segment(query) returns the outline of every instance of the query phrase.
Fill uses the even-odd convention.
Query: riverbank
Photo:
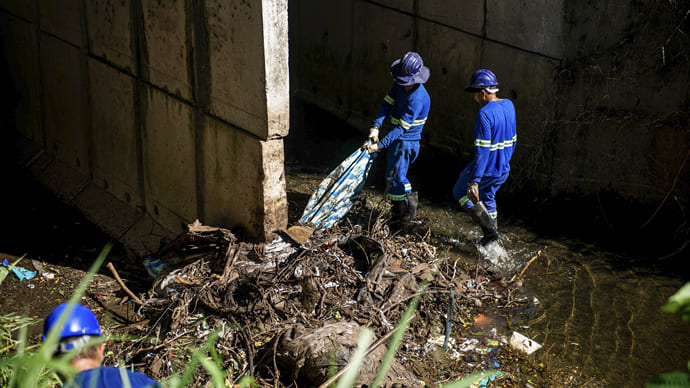
[[[483,270],[448,260],[419,235],[387,237],[385,230],[353,236],[350,229],[337,228],[335,232],[316,236],[302,249],[284,241],[256,245],[235,240],[229,231],[198,225],[190,227],[190,233],[160,252],[170,269],[153,281],[148,292],[137,293],[143,302],[141,306],[130,298],[107,271],[96,276],[82,302],[90,306],[100,318],[106,334],[140,339],[126,342],[109,341],[106,365],[125,364],[161,380],[180,372],[181,365],[175,360],[185,360],[190,349],[200,349],[212,332],[221,333],[215,348],[228,371],[234,371],[233,379],[245,374],[253,375],[264,386],[290,386],[290,382],[276,377],[289,375],[284,368],[297,362],[279,351],[288,345],[280,340],[298,327],[303,332],[348,323],[357,327],[370,327],[380,339],[392,330],[424,279],[430,280],[423,293],[397,358],[391,384],[407,381],[408,386],[434,386],[480,370],[499,370],[504,373],[491,386],[543,386],[549,381],[565,379],[564,370],[523,354],[509,346],[509,314],[528,313],[530,301],[519,294],[519,289]],[[70,267],[44,263],[44,274],[23,283],[9,277],[1,286],[6,298],[33,310],[22,313],[39,318],[35,309],[41,305],[46,308],[69,295],[85,272]],[[312,373],[292,376],[303,386],[319,385]],[[210,376],[200,370],[193,386],[203,386]],[[366,257],[379,255],[378,265],[367,271]],[[116,262],[126,282],[131,285],[125,263]],[[567,379],[576,378],[577,384],[560,386],[581,386],[585,379],[571,371]],[[319,352],[301,354],[309,362],[316,363]],[[322,248],[335,237],[343,242],[328,248]],[[24,258],[18,265],[33,269],[30,259]],[[370,283],[376,276],[375,269],[382,270],[378,284]],[[228,249],[238,252],[222,262]],[[447,315],[449,306],[455,307],[451,319]],[[264,266],[275,262],[278,266],[272,270]],[[443,333],[450,329],[447,344]],[[173,265],[177,270],[171,279]]]

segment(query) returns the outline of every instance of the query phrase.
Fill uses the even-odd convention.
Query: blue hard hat
[[[101,330],[96,317],[90,309],[83,305],[75,304],[64,321],[62,328],[59,331],[59,338],[87,335],[96,336],[101,336]],[[60,319],[66,312],[70,306],[68,303],[61,303],[47,316],[44,322],[43,341],[48,334],[60,320]]]
[[[424,83],[428,80],[430,73],[428,67],[424,66],[422,58],[418,53],[412,52],[407,52],[402,58],[393,62],[390,68],[390,73],[396,83],[402,86],[409,86],[420,83]]]
[[[490,87],[494,87],[499,85],[496,77],[490,70],[485,69],[481,69],[474,72],[471,78],[470,85],[464,88],[465,91],[472,92],[476,92]]]

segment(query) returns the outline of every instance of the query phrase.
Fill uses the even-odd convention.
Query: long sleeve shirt
[[[420,140],[422,131],[427,119],[430,106],[430,98],[423,84],[419,84],[409,91],[405,91],[403,87],[397,84],[393,84],[393,86],[389,92],[385,97],[378,110],[372,126],[380,127],[390,112],[391,120],[390,130],[379,142],[379,146],[382,150],[388,147],[396,140]]]
[[[479,182],[483,176],[500,176],[510,171],[509,163],[517,142],[515,109],[513,103],[507,99],[491,101],[481,108],[475,120],[474,129],[475,138],[474,143],[475,150],[472,173],[472,181]]]
[[[140,372],[133,372],[122,368],[108,367],[99,367],[82,371],[75,375],[74,380],[63,385],[62,388],[119,388],[124,387],[124,380],[128,381],[128,386],[132,388],[163,388],[157,381]]]

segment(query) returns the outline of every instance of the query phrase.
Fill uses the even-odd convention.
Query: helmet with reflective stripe
[[[499,85],[496,76],[489,70],[485,69],[482,69],[475,71],[471,78],[470,85],[465,87],[465,91],[474,92],[486,89],[491,87],[495,87]]]
[[[61,303],[47,316],[44,323],[43,337],[44,341],[51,330],[58,330],[60,338],[88,335],[93,336],[101,336],[101,330],[96,317],[90,309],[80,304],[75,304],[65,319],[61,328],[57,329],[55,327],[59,322],[61,318],[69,309],[70,305],[67,303]]]

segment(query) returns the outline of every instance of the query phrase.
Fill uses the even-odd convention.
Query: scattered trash
[[[149,277],[156,278],[166,264],[162,262],[159,258],[154,259],[149,255],[143,262],[143,264],[147,270]]]
[[[475,338],[471,338],[473,339],[468,339],[466,340],[458,346],[458,350],[462,351],[463,352],[469,352],[475,349],[479,343],[479,340]]]
[[[489,382],[491,382],[501,375],[501,373],[496,373],[496,374],[489,376],[481,378],[480,380],[474,383],[469,387],[473,388],[484,388],[488,387]]]
[[[456,345],[455,344],[455,339],[451,337],[452,338],[448,338],[444,335],[440,335],[440,336],[434,338],[430,338],[427,342],[427,345],[432,345],[439,348],[443,348],[443,347],[447,340],[447,342],[452,346]]]
[[[502,311],[529,303],[531,299],[479,268],[470,272],[459,266],[449,265],[424,235],[392,235],[386,224],[366,213],[364,222],[348,217],[348,223],[370,225],[364,232],[355,234],[352,225],[316,231],[303,246],[297,246],[284,235],[276,234],[274,240],[263,244],[241,241],[227,229],[205,226],[197,221],[189,225],[187,231],[141,262],[155,279],[146,293],[138,294],[140,305],[130,294],[127,305],[120,301],[118,305],[136,309],[129,315],[134,323],[110,327],[109,333],[147,339],[117,343],[117,351],[107,356],[107,363],[116,364],[115,354],[128,354],[127,365],[141,364],[141,370],[158,379],[165,379],[175,372],[176,363],[188,348],[201,348],[210,333],[218,333],[216,349],[235,378],[252,370],[261,385],[283,387],[283,382],[304,381],[310,386],[317,386],[333,373],[328,367],[337,358],[336,369],[344,366],[355,345],[359,328],[368,326],[380,340],[394,330],[422,282],[427,281],[432,292],[424,292],[419,299],[418,312],[411,319],[396,360],[399,364],[387,383],[407,382],[406,386],[422,386],[415,378],[426,378],[436,374],[422,361],[411,366],[409,360],[431,358],[445,346],[444,359],[453,360],[459,374],[499,367],[500,353],[506,343],[494,329],[498,319],[486,320],[487,325],[478,330],[477,317],[486,318],[488,309]],[[515,358],[500,362],[505,369],[514,368]],[[386,348],[382,346],[369,355],[377,362],[374,356]],[[360,382],[369,383],[372,377],[366,374]],[[446,333],[449,319],[453,322],[450,333]],[[111,280],[111,287],[117,288],[119,283]],[[103,298],[109,293],[93,293]],[[152,348],[149,343],[166,345]],[[452,289],[456,298],[449,298]]]
[[[30,280],[34,278],[36,274],[36,271],[31,271],[21,267],[15,266],[10,265],[7,259],[3,259],[5,260],[0,265],[10,268],[13,274],[18,278],[20,282],[24,280]]]
[[[338,240],[338,238],[336,237],[332,237],[323,244],[321,246],[321,250],[326,251],[332,248],[337,244]]]
[[[34,267],[39,274],[43,277],[47,279],[53,279],[55,275],[54,273],[45,271],[45,270],[41,262],[35,259],[31,259],[31,262]]]
[[[313,226],[318,229],[331,227],[347,213],[353,205],[354,201],[359,195],[366,181],[370,169],[377,154],[370,154],[362,148],[358,148],[326,177],[311,197],[300,219],[300,224]]]
[[[529,355],[533,353],[537,350],[542,347],[542,345],[519,333],[515,331],[512,334],[510,341],[510,345],[517,350],[523,351]]]

